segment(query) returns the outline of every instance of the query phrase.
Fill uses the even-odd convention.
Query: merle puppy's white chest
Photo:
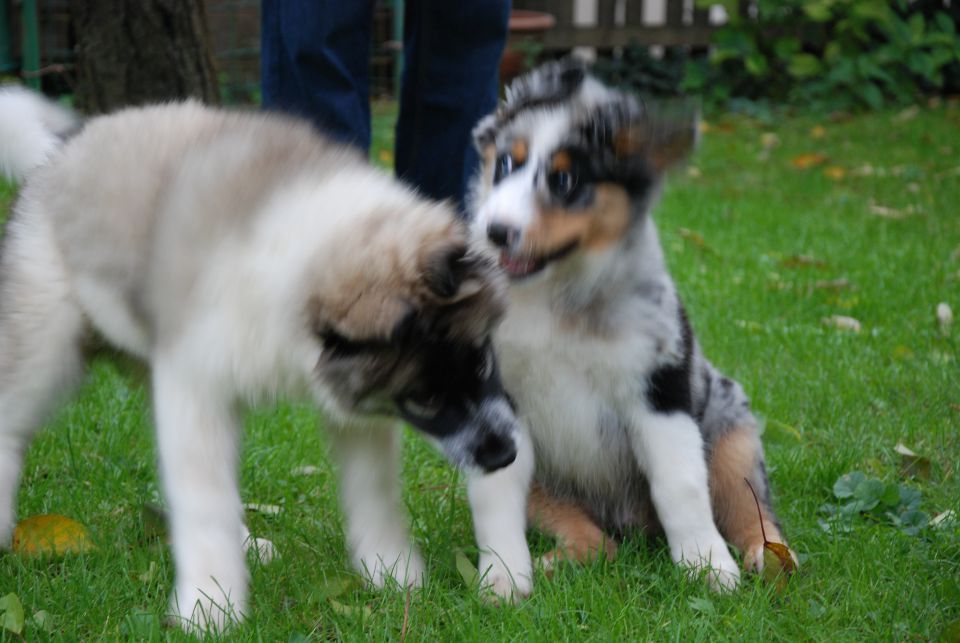
[[[565,324],[564,319],[554,314],[542,292],[526,296],[515,289],[510,309],[495,338],[506,388],[515,398],[536,446],[539,476],[597,492],[622,487],[626,479],[637,476],[636,459],[632,452],[626,428],[637,416],[636,408],[645,404],[646,382],[666,341],[654,335],[634,332],[628,334],[600,335],[583,328]]]

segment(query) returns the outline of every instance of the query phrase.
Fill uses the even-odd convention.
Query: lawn
[[[876,640],[937,639],[950,629],[957,641],[960,615],[960,526],[948,520],[910,535],[883,518],[854,515],[845,529],[828,521],[822,505],[836,502],[832,490],[837,477],[852,471],[921,491],[920,509],[931,517],[950,509],[960,513],[960,330],[938,326],[934,309],[942,301],[960,313],[960,105],[953,102],[906,112],[885,112],[832,120],[803,114],[762,122],[744,117],[709,115],[700,149],[689,167],[674,175],[656,215],[670,264],[706,352],[717,365],[741,381],[766,424],[766,452],[778,511],[803,567],[781,592],[751,576],[735,594],[715,595],[674,568],[662,541],[635,536],[624,543],[617,561],[536,578],[535,596],[515,607],[488,607],[466,584],[454,563],[458,549],[477,559],[462,478],[411,433],[405,448],[405,500],[432,576],[425,590],[373,592],[350,582],[335,488],[317,413],[292,404],[259,411],[248,420],[241,479],[244,501],[279,507],[279,512],[248,511],[252,533],[273,540],[282,556],[269,564],[253,563],[250,615],[233,640],[295,641],[336,639],[489,640]],[[58,512],[87,525],[98,548],[84,555],[35,559],[0,553],[0,597],[13,591],[25,607],[27,639],[184,638],[159,624],[173,576],[171,554],[144,513],[144,504],[160,502],[145,389],[108,357],[95,360],[82,393],[49,423],[30,452],[20,497],[21,517]],[[894,447],[899,441],[932,460],[932,475],[904,480]],[[838,314],[859,320],[859,333],[822,321]],[[382,146],[391,110],[379,108],[377,133]],[[0,209],[6,210],[13,189],[0,186]],[[42,609],[49,616],[44,630],[31,616]],[[549,543],[533,536],[534,550],[545,551]],[[386,164],[390,154],[373,153]]]

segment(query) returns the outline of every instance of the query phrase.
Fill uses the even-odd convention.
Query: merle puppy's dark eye
[[[508,153],[502,153],[496,160],[493,181],[496,184],[513,172],[514,168],[514,160]]]
[[[558,171],[549,172],[547,180],[550,191],[557,197],[564,199],[570,196],[575,190],[578,184],[578,177],[571,171]]]

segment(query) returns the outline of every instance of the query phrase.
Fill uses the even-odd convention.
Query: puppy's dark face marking
[[[496,113],[481,122],[474,135],[487,163],[479,178],[486,183],[478,192],[483,198],[478,211],[478,222],[501,254],[501,264],[515,281],[536,274],[551,264],[604,250],[620,241],[647,210],[665,170],[689,154],[695,139],[695,115],[689,107],[672,106],[664,112],[652,110],[636,97],[604,87],[587,75],[581,65],[565,62],[545,66],[516,82],[507,93],[508,98]],[[513,153],[519,146],[523,154]]]
[[[477,466],[489,472],[511,463],[517,454],[515,442],[516,420],[503,390],[488,334],[503,308],[482,273],[490,269],[487,262],[465,257],[462,248],[431,262],[423,278],[434,299],[400,317],[389,337],[351,339],[331,328],[318,329],[317,334],[324,345],[317,371],[342,408],[349,412],[397,414],[438,442],[450,461],[461,466]]]

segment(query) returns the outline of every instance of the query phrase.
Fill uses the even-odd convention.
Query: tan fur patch
[[[565,151],[561,150],[554,154],[551,160],[551,171],[564,172],[569,171],[572,167],[572,160],[569,154]]]
[[[631,216],[629,198],[623,188],[615,184],[606,183],[597,185],[594,203],[587,209],[572,211],[560,209],[541,210],[526,235],[526,252],[537,257],[547,256],[576,241],[581,248],[595,251],[604,249],[620,240],[629,228]]]
[[[556,561],[561,560],[583,563],[595,560],[602,554],[611,562],[616,556],[617,544],[605,534],[583,508],[574,503],[560,499],[546,491],[541,485],[534,484],[528,499],[528,518],[531,526],[548,535],[557,538],[558,547],[544,556],[541,560],[548,572]]]
[[[614,148],[615,154],[619,157],[629,157],[640,153],[643,149],[647,141],[644,129],[636,126],[632,127],[627,126],[621,129],[614,135]]]
[[[764,545],[760,520],[754,498],[744,479],[755,480],[759,462],[761,445],[755,430],[749,427],[734,428],[720,438],[713,447],[709,465],[710,489],[716,522],[722,535],[742,552],[746,553]],[[785,542],[768,508],[761,502],[761,513],[763,517],[763,527],[770,542]]]
[[[528,156],[528,143],[526,139],[517,139],[513,141],[511,148],[511,156],[516,168],[526,163]]]

